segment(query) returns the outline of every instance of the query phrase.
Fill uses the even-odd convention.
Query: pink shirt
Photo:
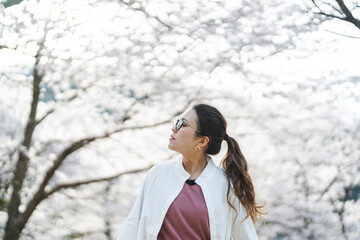
[[[161,228],[157,238],[159,240],[185,240],[189,239],[194,240],[210,240],[209,216],[205,200],[200,186],[196,184],[191,186],[187,183],[185,183],[181,191],[169,208],[167,212]],[[189,184],[194,184],[194,180],[188,180]]]

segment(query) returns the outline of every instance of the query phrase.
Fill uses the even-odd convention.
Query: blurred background
[[[228,134],[236,138],[249,164],[259,203],[266,203],[267,216],[256,225],[260,240],[321,239],[360,240],[360,234],[360,21],[360,1],[345,0],[291,0],[287,1],[235,0],[196,1],[182,0],[29,0],[1,0],[0,8],[0,238],[7,240],[88,239],[105,240],[116,239],[139,191],[147,170],[158,162],[175,160],[180,156],[167,148],[173,121],[187,109],[198,102],[216,106],[228,120]],[[226,152],[226,143],[221,152],[213,157],[218,164]]]

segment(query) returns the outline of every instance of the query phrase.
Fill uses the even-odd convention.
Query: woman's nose
[[[173,125],[172,130],[173,132],[177,132],[177,131]]]

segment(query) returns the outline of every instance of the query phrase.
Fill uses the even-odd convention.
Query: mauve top
[[[168,210],[157,238],[159,240],[182,240],[186,239],[197,240],[210,240],[210,232],[208,211],[204,197],[200,186],[195,183],[195,180],[187,180],[183,187],[183,188],[171,205]]]

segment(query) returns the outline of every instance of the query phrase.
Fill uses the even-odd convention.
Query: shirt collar
[[[176,174],[183,180],[181,181],[184,181],[190,177],[190,175],[184,168],[182,164],[182,157],[180,157],[177,161],[175,167]]]
[[[211,157],[209,156],[207,156],[207,160],[208,162],[205,168],[201,174],[195,181],[196,183],[200,185],[210,179],[214,173],[216,168],[216,166],[213,162]],[[182,180],[182,181],[186,181],[190,176],[190,175],[184,168],[182,162],[182,157],[180,157],[176,163],[175,169],[176,173]]]

